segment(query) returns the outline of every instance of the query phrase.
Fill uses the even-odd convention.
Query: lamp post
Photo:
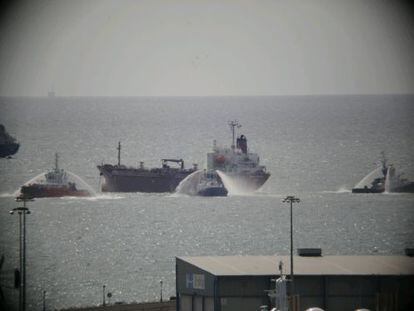
[[[33,201],[33,198],[23,195],[16,198],[16,202],[23,202],[23,206],[15,208],[9,212],[12,216],[16,211],[19,216],[19,237],[20,241],[19,245],[20,257],[20,276],[19,299],[19,311],[25,311],[26,307],[26,270],[25,272],[26,264],[26,214],[30,214],[30,210],[26,206],[26,201]]]
[[[295,291],[293,275],[294,275],[293,270],[293,216],[292,209],[293,203],[299,203],[300,199],[294,196],[288,196],[281,202],[286,203],[290,203],[290,270],[291,290],[291,295],[293,295]]]
[[[164,281],[160,280],[160,302],[164,301],[163,300],[163,282]]]
[[[105,307],[106,306],[105,291],[106,285],[103,285],[102,296],[103,297],[103,301],[102,305]]]
[[[42,311],[46,311],[46,292],[47,291],[43,290],[43,294],[42,298],[43,302],[43,307]]]

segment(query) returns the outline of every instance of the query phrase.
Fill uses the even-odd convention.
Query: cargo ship
[[[0,157],[8,157],[12,155],[16,154],[20,146],[20,145],[16,140],[16,139],[9,134],[6,130],[4,126],[5,125],[0,124]]]
[[[185,169],[183,159],[162,159],[162,165],[158,168],[145,168],[143,162],[140,162],[139,167],[128,167],[121,164],[121,145],[119,141],[118,146],[118,162],[116,165],[108,164],[103,164],[97,166],[101,176],[103,176],[103,182],[101,188],[102,192],[145,192],[152,193],[173,192],[181,181],[189,175],[197,170],[197,165],[194,164],[193,168]],[[174,163],[174,168],[169,164]]]
[[[382,193],[386,192],[393,193],[414,193],[414,182],[409,181],[405,178],[402,177],[402,174],[397,174],[395,167],[391,164],[388,164],[388,161],[385,156],[384,152],[381,152],[382,157],[378,164],[376,169],[375,169],[365,177],[352,189],[352,193]]]
[[[243,135],[236,137],[235,129],[241,127],[237,120],[233,121],[229,121],[229,125],[232,133],[232,143],[230,147],[218,147],[215,140],[213,144],[213,151],[207,154],[207,171],[217,171],[221,174],[224,174],[228,180],[240,190],[250,192],[259,189],[268,179],[270,177],[270,173],[266,171],[266,167],[260,164],[260,159],[257,153],[253,153],[248,150],[247,138]],[[222,181],[226,184],[225,180]]]
[[[68,173],[63,169],[59,168],[58,159],[60,158],[56,152],[55,157],[55,167],[44,175],[44,179],[40,180],[37,182],[30,183],[21,187],[19,197],[33,198],[56,197],[72,196],[77,197],[86,197],[91,195],[90,191],[77,189],[76,184],[69,181]]]

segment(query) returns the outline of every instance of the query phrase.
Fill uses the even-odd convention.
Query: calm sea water
[[[312,97],[150,98],[0,98],[0,121],[22,144],[14,159],[0,159],[0,253],[5,255],[4,271],[18,267],[18,217],[9,215],[8,211],[17,206],[11,194],[22,184],[53,166],[55,151],[61,154],[61,166],[76,174],[98,191],[99,179],[96,165],[102,162],[116,163],[116,144],[122,140],[122,163],[136,165],[143,160],[148,167],[159,166],[161,158],[182,157],[188,166],[197,163],[203,168],[206,163],[206,153],[211,150],[214,138],[218,144],[230,145],[231,135],[227,122],[236,118],[243,125],[239,133],[247,136],[250,150],[258,153],[272,176],[262,189],[253,195],[222,198],[204,198],[170,194],[99,194],[96,198],[38,199],[28,205],[32,212],[27,218],[27,291],[29,310],[41,309],[43,289],[47,291],[46,302],[49,309],[100,304],[103,284],[113,293],[112,302],[119,301],[129,302],[158,300],[161,280],[165,297],[175,295],[175,257],[209,255],[265,255],[289,253],[289,207],[281,202],[285,195],[294,194],[301,198],[301,203],[294,206],[294,247],[321,247],[324,254],[403,254],[404,247],[413,247],[414,194],[352,194],[349,189],[374,168],[381,151],[385,151],[391,162],[410,179],[414,180],[414,96],[316,96]],[[7,301],[16,306],[18,293],[15,289],[3,288]],[[5,276],[1,282],[7,287],[12,287],[12,279]]]

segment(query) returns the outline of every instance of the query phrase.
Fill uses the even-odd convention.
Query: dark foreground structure
[[[73,308],[61,310],[62,311],[175,311],[175,305],[176,305],[175,301],[165,301],[161,302],[138,303],[132,304],[116,304],[101,306],[90,307],[80,308]]]
[[[366,308],[372,311],[414,310],[414,258],[406,256],[315,256],[308,257],[294,256],[294,278],[296,295],[294,299],[296,306],[293,310],[305,310],[310,307],[319,307],[325,310],[346,311],[355,310],[359,308]],[[271,280],[279,275],[278,267],[281,260],[283,264],[283,273],[289,276],[289,256],[225,256],[223,257],[188,257],[176,258],[176,273],[177,311],[251,311],[258,310],[260,306],[266,305],[271,309],[273,305],[268,296],[266,291],[274,288],[275,284]]]
[[[5,125],[0,124],[0,158],[5,157],[7,157],[15,154],[18,150],[20,146],[20,145],[16,140],[16,139],[9,134],[6,130],[4,126]]]

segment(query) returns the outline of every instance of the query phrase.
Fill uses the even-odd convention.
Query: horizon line
[[[226,97],[230,98],[239,97],[330,97],[335,96],[339,97],[346,96],[413,96],[414,92],[410,93],[351,93],[329,94],[293,94],[261,95],[55,95],[51,97],[47,95],[0,95],[0,98],[46,98],[50,99],[57,98],[221,98]]]

